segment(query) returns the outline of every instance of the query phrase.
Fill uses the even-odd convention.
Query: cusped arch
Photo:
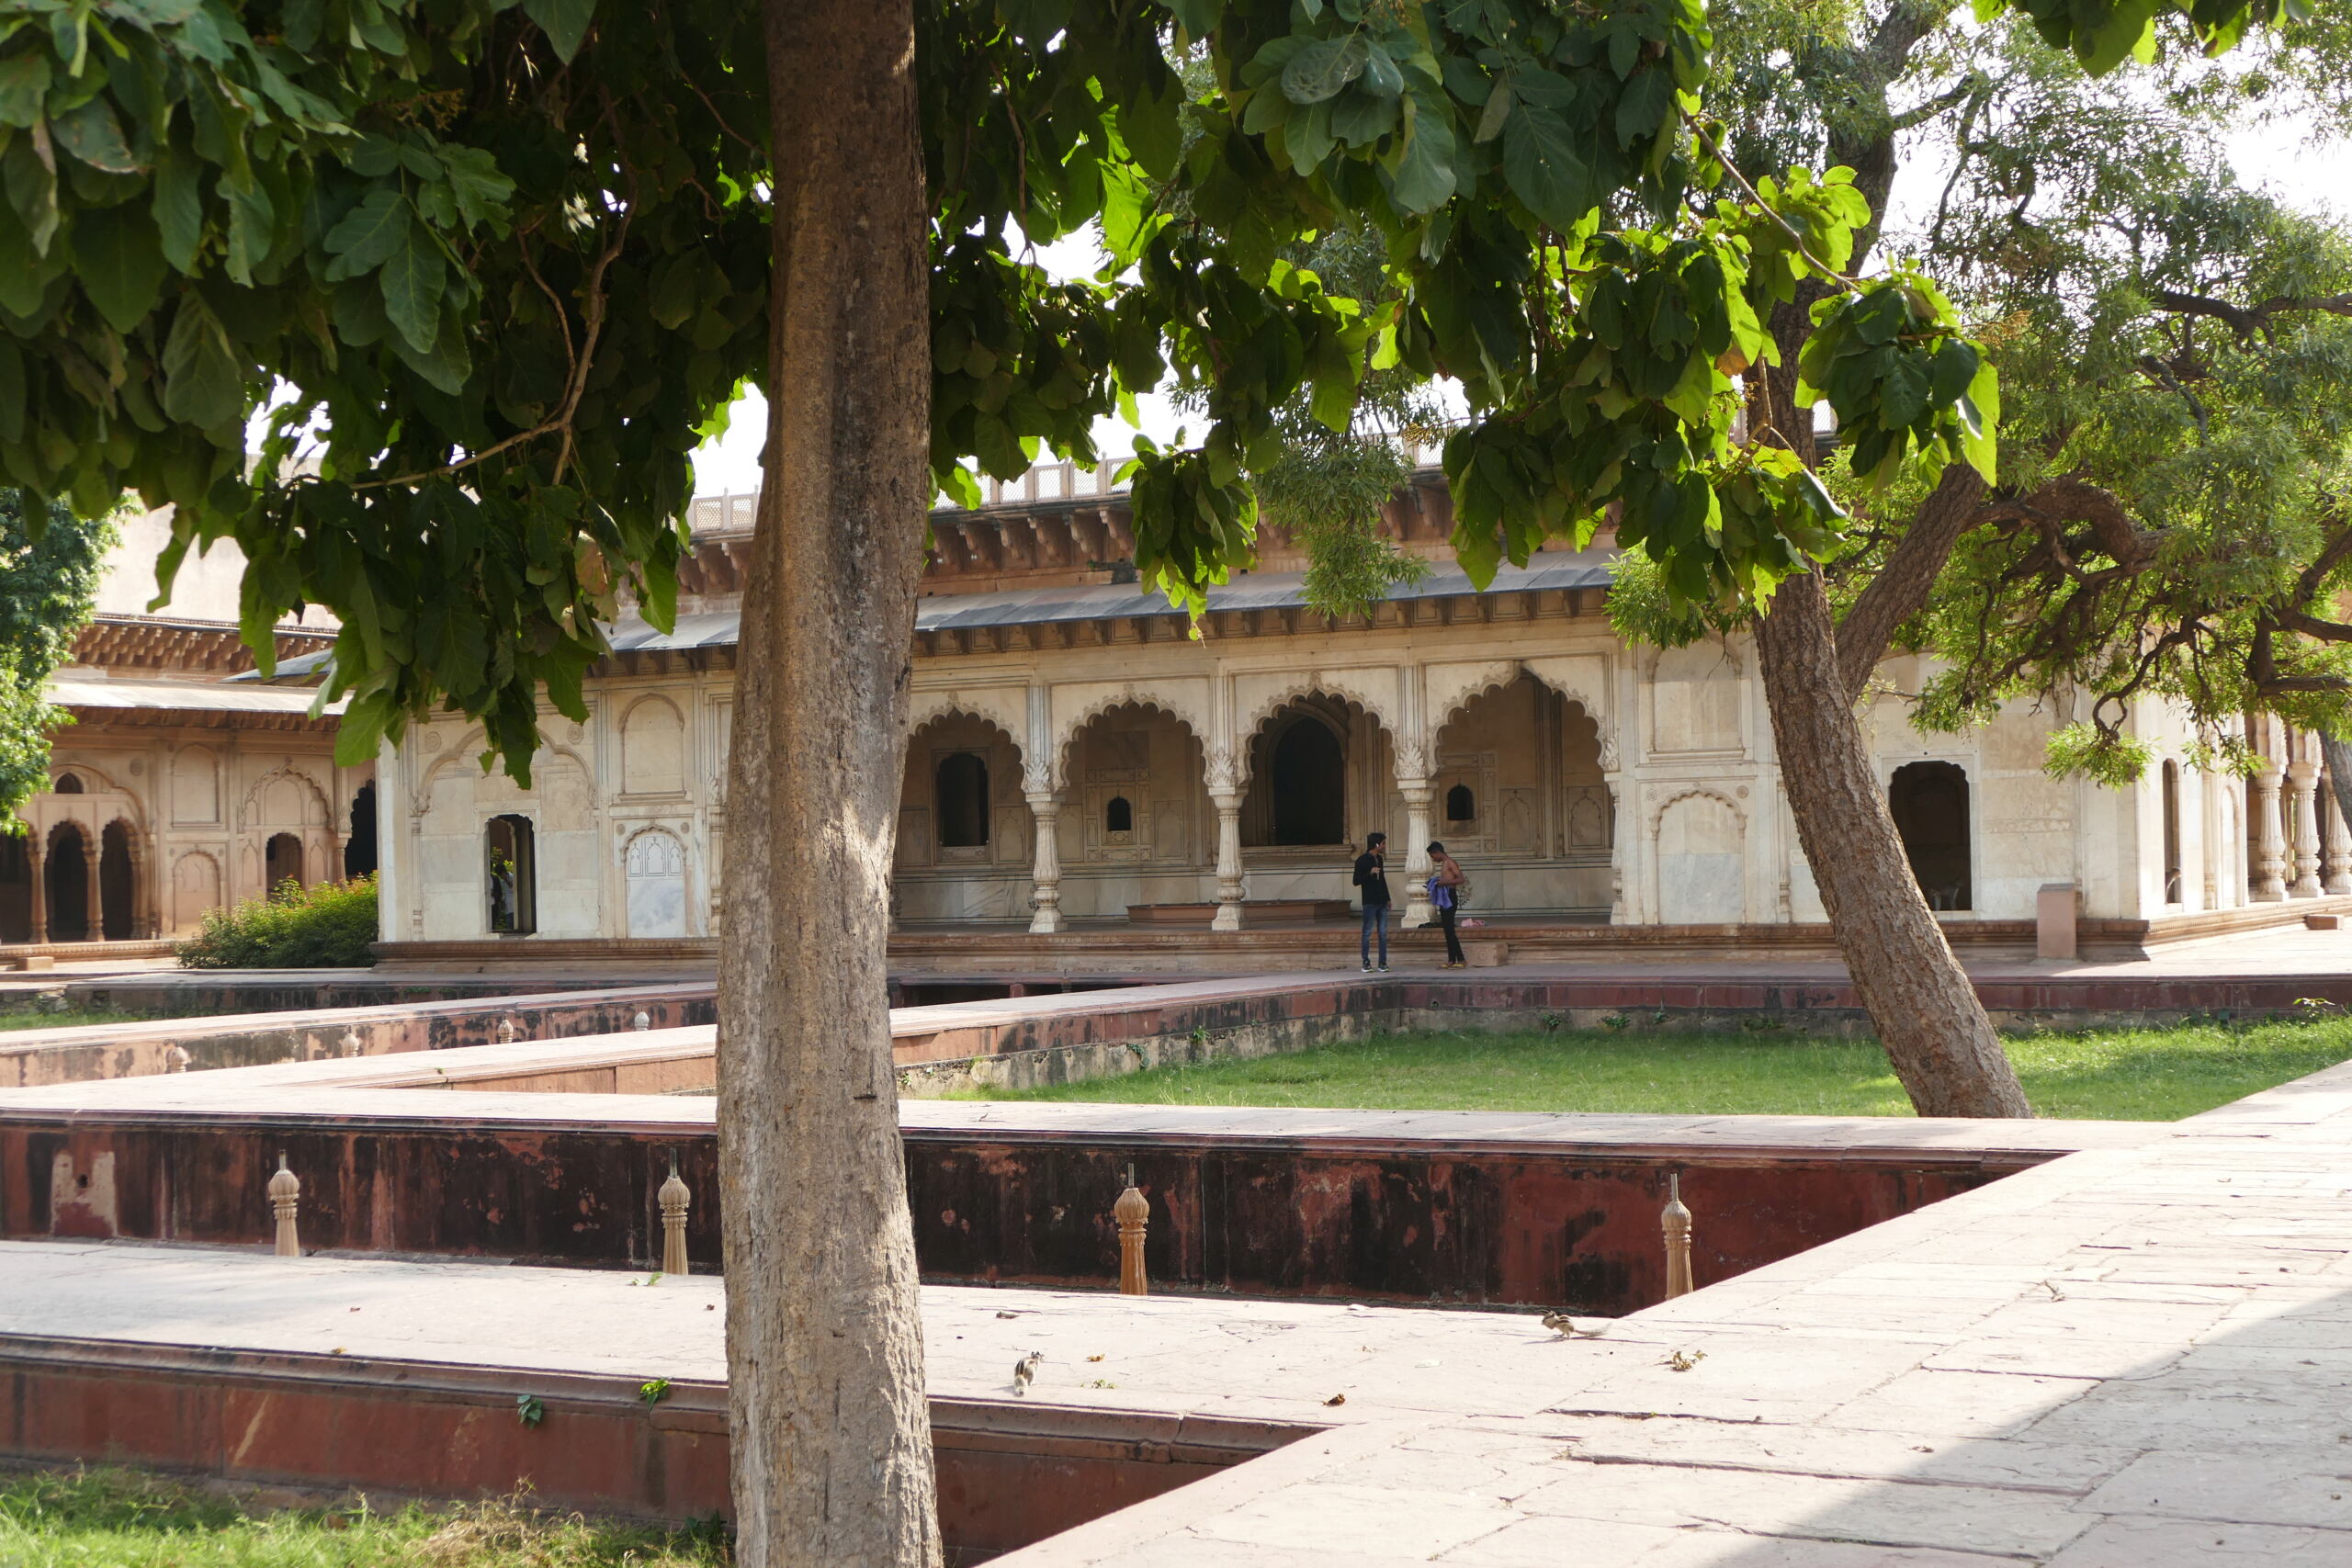
[[[1394,740],[1398,729],[1391,716],[1377,704],[1329,679],[1326,671],[1308,671],[1280,687],[1271,696],[1261,696],[1236,729],[1244,754],[1273,718],[1301,699],[1317,696],[1336,700],[1364,712]]]
[[[907,733],[910,739],[933,723],[948,716],[962,716],[982,720],[1002,731],[1025,755],[1027,694],[1025,689],[952,689],[917,690],[911,694]]]
[[[1661,829],[1666,814],[1676,806],[1690,800],[1702,798],[1720,804],[1730,811],[1744,834],[1747,826],[1747,811],[1733,797],[1717,789],[1703,785],[1690,785],[1678,790],[1659,801],[1649,814],[1649,836],[1654,842]]]
[[[248,828],[256,826],[255,812],[274,785],[284,781],[297,785],[297,795],[305,797],[304,820],[298,823],[271,823],[267,826],[306,828],[327,827],[336,818],[320,784],[305,772],[288,764],[282,764],[259,776],[245,793],[240,810],[240,825]],[[310,813],[315,810],[316,819],[311,819]]]
[[[77,775],[81,782],[83,795],[107,795],[121,796],[129,803],[130,815],[128,820],[134,829],[144,829],[146,813],[145,805],[137,793],[130,789],[102,767],[83,760],[52,763],[52,778],[68,773]]]
[[[480,762],[480,750],[485,740],[485,733],[479,726],[466,730],[456,744],[428,762],[418,782],[414,799],[423,804],[442,773],[460,765],[471,765],[476,778],[503,777],[503,767],[494,761],[487,770]],[[573,763],[587,780],[593,781],[595,775],[583,752],[569,745],[556,742],[542,734],[542,743],[533,756],[534,784],[530,795],[537,798],[539,764],[548,758],[560,758]],[[423,809],[420,803],[411,809]]]
[[[1524,672],[1580,709],[1588,720],[1594,724],[1603,771],[1614,771],[1618,764],[1617,728],[1609,661],[1604,656],[1589,654],[1530,659],[1521,661]]]
[[[1148,688],[1138,690],[1125,686],[1092,695],[1058,726],[1052,753],[1057,781],[1068,779],[1072,750],[1079,736],[1096,720],[1123,708],[1157,712],[1177,721],[1197,743],[1206,747],[1205,725],[1202,716],[1186,711],[1186,704]]]
[[[1453,720],[1481,697],[1509,686],[1523,672],[1521,661],[1506,660],[1476,664],[1428,667],[1424,671],[1425,711],[1430,715],[1428,732],[1434,741]]]

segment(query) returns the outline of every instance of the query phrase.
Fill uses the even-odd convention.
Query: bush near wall
[[[322,883],[306,888],[288,878],[265,898],[242,901],[231,909],[208,912],[198,934],[176,947],[179,964],[190,968],[294,968],[372,966],[376,958],[369,946],[378,936],[379,907],[376,879],[372,874],[340,883]]]

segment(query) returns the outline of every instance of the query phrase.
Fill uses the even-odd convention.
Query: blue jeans
[[[1386,967],[1388,961],[1388,942],[1386,925],[1390,906],[1385,903],[1365,905],[1362,909],[1361,948],[1363,964],[1367,967],[1373,964],[1373,942],[1375,930],[1378,935],[1378,961],[1381,967]]]

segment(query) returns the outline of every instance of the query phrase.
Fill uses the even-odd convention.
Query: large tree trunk
[[[1989,1020],[1918,889],[1881,790],[1840,671],[1831,611],[1818,574],[1805,574],[1782,582],[1757,626],[1757,643],[1786,795],[1849,976],[1903,1085],[1920,1115],[2024,1118],[2032,1111]]]
[[[887,912],[928,473],[927,270],[910,0],[766,0],[776,189],[766,468],[746,596],[732,737],[720,989],[718,1122],[723,1205],[733,1500],[741,1562],[837,1568],[930,1568],[940,1560],[914,1249],[906,1194],[887,1010]]]

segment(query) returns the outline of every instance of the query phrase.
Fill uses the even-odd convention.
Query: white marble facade
[[[1348,898],[1350,854],[1369,830],[1385,830],[1408,876],[1425,874],[1422,844],[1443,840],[1474,877],[1476,911],[1642,924],[1817,922],[1824,915],[1784,802],[1751,649],[1739,639],[1663,652],[1621,646],[1596,615],[972,652],[917,660],[896,856],[895,910],[910,929],[1017,923],[1039,931],[1125,916],[1133,905],[1221,904],[1220,924],[1238,924],[1246,899]],[[592,682],[589,723],[553,718],[532,790],[480,771],[477,733],[437,723],[384,759],[388,940],[440,941],[488,935],[484,824],[503,815],[528,819],[536,836],[537,936],[701,938],[713,931],[725,837],[723,783],[731,671],[702,668],[612,675]],[[2119,790],[2045,775],[2042,745],[2058,716],[2023,705],[1964,737],[1921,736],[1890,697],[1865,716],[1881,773],[1893,792],[1921,763],[1944,815],[1939,842],[1914,845],[1930,897],[1949,920],[2030,919],[2044,884],[2076,884],[2086,916],[2142,919],[2223,908],[2318,888],[2352,889],[2352,852],[2293,737],[2272,736],[2278,769],[2245,781],[2189,767],[2189,737],[2157,708],[2137,716],[2160,761],[2138,786]],[[2265,882],[2259,816],[2248,838],[2247,798],[2276,814],[2277,873]],[[1912,690],[1919,673],[1895,663],[1888,684]]]
[[[1668,650],[1625,647],[1607,625],[1607,554],[1544,553],[1476,593],[1450,564],[1451,506],[1441,474],[1424,468],[1390,507],[1387,532],[1436,570],[1364,618],[1332,622],[1302,604],[1296,553],[1276,523],[1261,526],[1260,570],[1213,593],[1202,637],[1132,584],[1125,501],[1101,478],[1048,467],[973,512],[936,512],[916,644],[895,865],[894,912],[907,929],[1027,928],[1178,916],[1245,925],[1250,901],[1350,897],[1350,859],[1369,831],[1388,832],[1400,898],[1426,874],[1425,843],[1443,840],[1473,876],[1474,913],[1638,925],[1810,924],[1825,918],[1784,799],[1752,648],[1741,637]],[[625,623],[580,725],[552,716],[532,790],[481,773],[478,731],[436,722],[380,760],[388,941],[444,942],[507,933],[492,895],[507,845],[528,840],[526,937],[695,939],[713,933],[726,841],[723,783],[749,506],[741,497],[699,501],[675,635]],[[1971,734],[1925,737],[1891,695],[1863,715],[1878,768],[1925,893],[1946,921],[2030,920],[2045,884],[2075,885],[2086,917],[2150,920],[2352,888],[2352,839],[2327,801],[2314,746],[2264,719],[2248,722],[2261,767],[2253,776],[2207,774],[2191,765],[2196,739],[2164,705],[2137,705],[2129,722],[2157,759],[2141,783],[2118,790],[2044,773],[2045,741],[2070,716],[2054,704],[2016,704]],[[1917,691],[1927,672],[1905,656],[1882,667],[1887,692]]]

